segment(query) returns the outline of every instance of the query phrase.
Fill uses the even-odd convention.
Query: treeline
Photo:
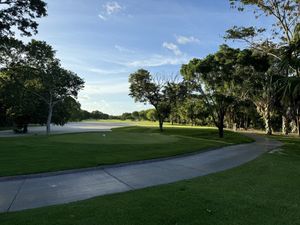
[[[182,65],[181,72],[182,79],[180,82],[168,81],[157,83],[154,77],[147,70],[141,69],[130,75],[130,95],[137,101],[152,104],[156,110],[156,114],[159,124],[161,130],[163,130],[163,123],[167,121],[179,123],[189,123],[193,125],[213,125],[218,128],[220,137],[223,137],[223,133],[224,128],[242,128],[246,129],[251,128],[264,128],[267,134],[271,134],[275,131],[281,131],[285,134],[292,132],[298,132],[300,135],[300,107],[300,79],[296,76],[286,76],[282,71],[280,62],[272,57],[251,49],[245,49],[243,50],[231,48],[226,45],[221,45],[219,51],[202,59],[193,59],[188,64]],[[132,117],[140,115],[136,113]]]
[[[70,116],[70,121],[74,122],[78,121],[89,120],[103,120],[112,119],[115,117],[108,114],[101,112],[97,110],[91,112],[84,110],[77,110],[79,111],[74,111],[71,117]]]
[[[73,111],[71,116],[69,120],[73,122],[77,121],[90,120],[121,120],[142,121],[151,121],[156,122],[158,119],[157,114],[155,109],[151,109],[139,111],[135,111],[131,113],[127,112],[126,112],[121,115],[111,115],[101,112],[97,110],[91,112],[84,110],[78,109],[80,110],[74,111]]]
[[[157,115],[155,110],[153,109],[148,109],[150,110],[136,111],[135,111],[131,113],[126,112],[121,115],[111,115],[98,111],[98,110],[90,112],[85,110],[81,110],[73,111],[73,112],[69,120],[72,121],[94,120],[125,120],[140,121],[144,120],[153,121],[157,121]]]
[[[220,137],[224,136],[224,128],[264,128],[266,133],[270,135],[275,131],[281,131],[285,135],[297,131],[300,137],[300,26],[299,1],[284,0],[256,1],[230,0],[232,6],[242,12],[249,6],[251,11],[255,8],[256,19],[261,16],[272,17],[273,22],[272,28],[242,27],[235,26],[227,31],[224,38],[228,41],[244,41],[248,46],[243,49],[233,48],[226,44],[221,45],[218,51],[203,58],[194,58],[180,68],[180,81],[158,79],[145,69],[141,69],[129,75],[130,95],[136,102],[149,103],[156,109],[160,130],[162,131],[164,122],[169,120],[182,122],[186,121],[192,124],[212,124],[218,128]]]
[[[188,98],[181,106],[172,109],[168,115],[168,117],[164,118],[164,122],[168,122],[172,124],[196,126],[214,126],[214,122],[212,117],[207,107],[202,102],[197,99],[192,99]],[[224,121],[224,126],[235,130],[238,129],[248,130],[249,129],[264,129],[264,122],[257,110],[254,104],[248,102],[240,108],[234,107],[226,114]],[[135,111],[131,113],[124,113],[119,116],[109,116],[108,119],[128,120],[137,121],[148,121],[155,122],[159,121],[157,111],[154,109],[148,109],[150,110]],[[281,131],[281,117],[279,114],[272,117],[272,124],[274,131]],[[294,123],[293,131],[295,132],[296,128]],[[247,113],[245,113],[245,108],[243,107],[247,107]]]
[[[113,115],[114,119],[124,120],[141,121],[151,121],[156,122],[158,120],[156,110],[154,109],[148,109],[150,110],[135,111],[131,113],[123,113],[122,115],[118,116],[114,116]]]

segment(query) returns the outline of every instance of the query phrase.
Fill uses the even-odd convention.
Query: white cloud
[[[103,6],[103,7],[108,15],[113,15],[111,14],[117,13],[123,9],[118,2],[108,2],[104,5]]]
[[[187,63],[189,59],[188,58],[187,56],[183,55],[179,57],[168,57],[160,55],[154,55],[150,57],[149,57],[146,59],[137,60],[129,62],[122,64],[128,67],[156,67],[166,65],[179,65],[185,63]]]
[[[112,81],[112,82],[85,83],[85,88],[80,92],[82,95],[83,96],[90,98],[92,94],[93,95],[102,95],[121,94],[128,94],[129,92],[129,85],[128,81],[123,82]]]
[[[182,45],[190,43],[199,43],[200,41],[199,39],[193,36],[188,37],[186,36],[181,36],[183,35],[177,36],[176,34],[175,38],[176,36],[176,40],[178,44],[182,44]]]
[[[108,19],[103,15],[101,14],[97,15],[99,16],[99,18],[105,21]]]
[[[172,43],[164,42],[162,46],[167,49],[171,51],[177,56],[183,55],[182,54],[182,53],[176,44]]]
[[[126,73],[129,71],[125,69],[105,69],[95,68],[91,68],[89,69],[88,70],[88,71],[99,74],[100,75],[116,74]]]
[[[124,8],[124,7],[119,4],[119,3],[115,1],[110,1],[112,2],[106,2],[106,3],[102,5],[102,11],[98,14],[99,18],[105,21],[111,16],[120,12],[125,9]]]
[[[120,45],[116,45],[114,46],[115,48],[116,49],[121,52],[128,53],[134,53],[136,52],[132,50],[121,46]]]

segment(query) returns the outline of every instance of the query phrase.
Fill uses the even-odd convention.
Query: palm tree
[[[300,136],[300,123],[299,119],[300,109],[299,110],[300,104],[300,24],[296,25],[294,33],[293,38],[289,44],[281,49],[282,53],[281,70],[286,72],[286,77],[280,80],[280,87],[278,91],[281,96],[281,103],[289,113],[296,124],[299,136]],[[287,124],[287,118],[282,122]],[[283,132],[287,134],[286,130]]]

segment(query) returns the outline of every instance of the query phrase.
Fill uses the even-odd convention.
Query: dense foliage
[[[55,53],[52,47],[43,41],[31,40],[27,44],[15,38],[15,30],[19,31],[21,35],[30,36],[37,33],[38,24],[36,19],[47,15],[45,2],[40,0],[1,0],[0,3],[0,100],[0,126],[10,126],[14,125],[16,132],[26,133],[28,124],[33,123],[46,124],[48,134],[50,131],[50,124],[53,123],[62,125],[69,121],[76,111],[80,110],[80,105],[76,100],[79,91],[83,88],[84,82],[78,75],[61,67],[60,60],[56,58]]]
[[[252,10],[258,20],[263,16],[268,17],[273,21],[271,29],[267,27],[242,27],[235,26],[226,32],[225,39],[233,41],[237,40],[244,41],[248,46],[244,49],[235,49],[225,45],[221,45],[218,51],[201,59],[196,58],[181,67],[182,84],[185,88],[184,101],[180,92],[174,92],[178,97],[172,99],[173,104],[169,104],[153,87],[157,87],[148,74],[147,82],[133,82],[132,75],[130,79],[131,89],[130,95],[137,101],[151,103],[159,114],[160,110],[155,107],[151,98],[156,98],[155,103],[159,101],[169,106],[168,115],[163,118],[172,122],[196,124],[212,124],[219,129],[219,136],[223,137],[223,128],[264,128],[267,135],[275,131],[281,131],[286,135],[290,132],[297,132],[300,136],[300,25],[299,0],[230,0],[231,6],[242,12],[246,9]],[[181,103],[176,105],[177,99],[181,99]],[[139,70],[134,77],[140,74]],[[144,79],[139,75],[140,81]]]

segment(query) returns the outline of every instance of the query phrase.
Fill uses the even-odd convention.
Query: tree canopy
[[[69,104],[68,99],[77,97],[79,90],[83,88],[84,82],[78,75],[71,71],[62,68],[59,61],[55,56],[55,51],[46,42],[33,40],[27,44],[25,44],[12,38],[10,38],[0,47],[5,50],[1,52],[0,56],[2,63],[0,78],[2,97],[4,104],[7,108],[7,112],[20,127],[26,127],[29,122],[37,121],[47,125],[47,132],[50,133],[50,125],[52,121],[53,111],[57,104],[61,106],[64,103]],[[66,119],[61,120],[57,120],[57,124],[63,124]],[[37,107],[40,107],[47,110],[38,110]],[[44,115],[38,115],[37,111],[43,114]],[[77,105],[73,104],[74,108]]]
[[[173,98],[178,96],[178,94],[174,94],[175,89],[173,84],[169,81],[160,80],[159,78],[155,79],[148,71],[143,69],[139,69],[139,70],[129,76],[130,90],[130,96],[133,97],[136,102],[139,102],[151,104],[155,108],[157,115],[159,123],[160,130],[163,131],[163,124],[164,120],[168,117],[171,111],[172,103],[176,100]]]
[[[14,28],[20,31],[21,35],[30,36],[37,33],[38,24],[36,19],[43,17],[47,15],[46,3],[41,0],[0,0],[0,37],[9,36],[15,36]]]

